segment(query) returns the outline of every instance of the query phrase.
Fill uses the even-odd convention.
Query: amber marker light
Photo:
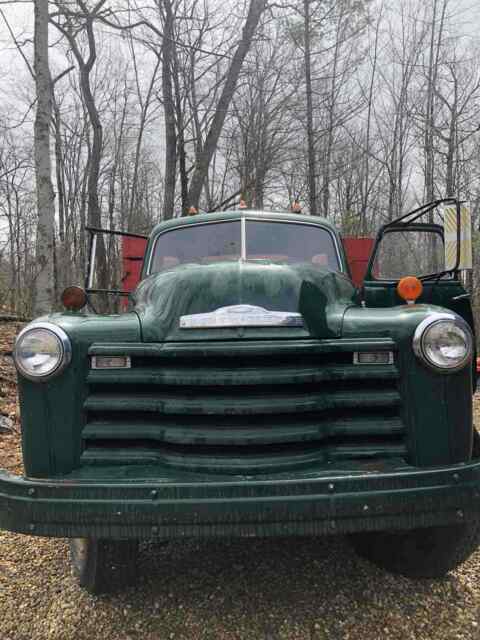
[[[79,286],[74,285],[66,288],[63,292],[61,298],[62,303],[67,310],[73,311],[77,311],[81,309],[86,305],[87,301],[87,296],[85,290]]]
[[[423,291],[423,286],[421,281],[417,278],[413,276],[407,276],[402,278],[399,282],[397,286],[397,292],[400,298],[402,298],[408,304],[414,304],[416,300],[420,297]]]

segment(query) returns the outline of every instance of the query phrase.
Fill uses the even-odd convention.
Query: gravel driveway
[[[313,639],[430,639],[480,638],[480,592],[478,577],[480,552],[446,580],[416,582],[386,574],[355,555],[344,538],[321,539],[245,540],[199,543],[173,543],[163,546],[145,546],[141,556],[141,580],[138,588],[113,596],[99,598],[90,596],[77,587],[69,569],[67,544],[62,540],[35,539],[3,533],[0,538],[0,640],[71,639],[133,639],[152,640],[175,639]]]
[[[36,538],[0,532],[0,640],[135,640],[203,639],[208,640],[268,640],[285,639],[318,640],[375,639],[422,640],[480,639],[480,550],[445,580],[416,582],[383,572],[355,555],[345,538],[299,539],[251,539],[199,542],[177,542],[164,545],[144,545],[140,555],[141,577],[138,587],[114,596],[93,597],[81,590],[70,575],[67,541]],[[9,363],[0,363],[0,410],[18,425],[14,385]],[[20,471],[19,433],[0,434],[0,464],[16,472]],[[0,335],[0,352],[6,353],[12,337]],[[477,422],[480,426],[480,396],[475,399]]]

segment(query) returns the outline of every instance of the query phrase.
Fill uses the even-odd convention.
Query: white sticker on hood
[[[209,313],[186,315],[180,317],[180,328],[189,329],[228,327],[269,327],[274,326],[303,327],[303,319],[300,313],[293,312],[273,311],[257,306],[241,304],[223,307]]]

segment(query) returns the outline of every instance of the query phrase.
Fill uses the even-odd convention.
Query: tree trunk
[[[98,187],[103,138],[103,130],[93,95],[91,91],[89,75],[90,69],[83,67],[80,73],[80,83],[92,130],[92,142],[87,182],[87,219],[89,225],[98,228],[102,226],[98,194]],[[98,278],[98,288],[107,288],[108,278],[105,246],[103,234],[98,234],[97,240],[96,263]],[[101,295],[101,304],[99,308],[104,311],[106,310],[106,299]]]
[[[174,45],[173,40],[174,31],[173,26],[173,15],[170,0],[164,0],[165,18],[164,36],[162,47],[162,82],[163,102],[165,118],[165,180],[163,210],[163,219],[168,220],[174,216],[176,177],[177,155],[177,139],[175,117],[175,105],[173,97],[172,79],[173,59],[173,49]]]
[[[138,214],[138,181],[140,160],[144,133],[147,121],[148,114],[160,61],[158,57],[153,71],[144,103],[141,102],[140,90],[137,77],[138,96],[141,107],[138,135],[135,150],[134,168],[132,180],[132,185],[130,202],[128,215],[129,229],[138,227],[133,223]],[[138,223],[138,219],[135,221]],[[136,74],[137,69],[135,68]]]
[[[455,76],[453,79],[454,88],[453,95],[453,103],[449,109],[450,113],[450,122],[447,146],[446,169],[446,197],[455,197],[457,186],[456,176],[458,169],[458,156],[459,148],[457,132],[458,116],[458,81]]]
[[[367,231],[367,211],[371,187],[370,182],[370,165],[372,121],[373,99],[377,68],[378,58],[379,35],[383,6],[381,6],[375,29],[374,48],[374,53],[372,63],[372,71],[370,79],[368,96],[367,119],[364,162],[363,171],[363,182],[361,210],[361,216],[360,231],[361,235],[365,235]]]
[[[311,79],[311,59],[310,36],[310,0],[304,0],[304,22],[305,31],[304,54],[305,75],[307,118],[307,146],[308,168],[308,181],[309,201],[310,215],[318,215],[318,208],[316,188],[316,169],[313,122],[312,80]]]
[[[34,127],[34,149],[38,218],[36,240],[36,253],[37,275],[35,280],[33,312],[35,316],[50,312],[54,302],[54,266],[53,262],[54,242],[54,192],[51,177],[50,132],[50,125],[52,112],[52,103],[51,80],[48,61],[48,0],[37,0],[34,4],[35,30],[34,35],[34,63],[37,106]]]
[[[184,109],[182,103],[181,89],[179,80],[180,72],[180,66],[175,48],[173,54],[173,78],[175,95],[176,124],[178,137],[177,144],[177,153],[179,165],[181,196],[181,215],[185,215],[189,209],[188,198],[188,183],[187,160],[185,141],[185,124]]]
[[[343,15],[338,18],[339,22],[337,30],[331,81],[330,90],[328,114],[327,143],[324,159],[323,178],[323,209],[322,213],[324,217],[328,217],[330,205],[330,190],[331,168],[334,140],[336,112],[337,93],[337,73],[340,50],[341,26]]]
[[[79,76],[81,92],[92,132],[92,141],[89,153],[87,184],[87,220],[89,225],[96,227],[101,227],[101,212],[98,195],[98,188],[103,140],[103,132],[102,125],[90,82],[90,74],[96,63],[97,55],[94,28],[94,21],[98,12],[107,0],[100,0],[95,7],[94,13],[90,13],[85,2],[78,0],[84,21],[83,25],[88,41],[88,56],[86,60],[76,40],[78,30],[74,32],[70,25],[61,25],[56,22],[52,22],[67,39],[78,64],[80,72]],[[102,289],[107,288],[108,278],[105,246],[103,234],[98,234],[96,253],[97,280],[98,288]],[[106,311],[108,307],[106,297],[102,295],[98,307],[102,311]],[[65,16],[71,17],[67,12]]]
[[[231,62],[225,83],[223,87],[207,137],[201,151],[196,158],[196,163],[189,190],[189,200],[190,206],[198,207],[201,194],[207,176],[210,163],[217,146],[223,126],[236,86],[243,63],[249,49],[261,16],[266,7],[266,0],[251,0],[247,19],[243,30],[241,39],[236,49]]]
[[[425,162],[425,193],[427,202],[435,199],[435,186],[434,182],[435,170],[434,140],[435,98],[435,91],[437,82],[439,55],[443,34],[447,0],[443,0],[443,4],[437,40],[436,39],[436,26],[438,6],[438,0],[434,0],[430,42],[429,61],[427,84],[427,102],[424,144]]]

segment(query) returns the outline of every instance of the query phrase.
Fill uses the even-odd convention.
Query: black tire
[[[477,430],[475,426],[474,425],[473,432],[473,436],[472,455],[472,459],[475,459],[480,458],[480,435]]]
[[[72,571],[77,578],[80,585],[92,594],[110,593],[135,584],[137,576],[138,540],[128,540],[122,541],[103,539],[99,540],[88,538],[76,538],[70,540],[70,552]]]
[[[378,532],[355,534],[350,536],[353,547],[358,554],[384,569],[412,578],[441,578],[464,562],[475,550],[480,545],[480,527],[477,521],[462,524],[394,532]]]

